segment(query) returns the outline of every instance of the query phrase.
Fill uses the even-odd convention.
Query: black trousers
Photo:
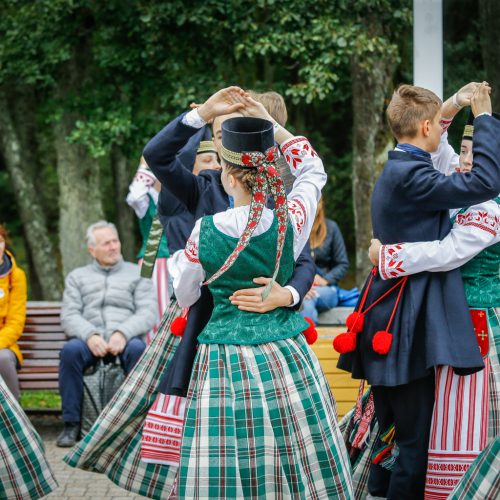
[[[208,322],[213,310],[213,298],[207,286],[201,287],[201,295],[197,302],[190,308],[187,319],[186,327],[180,343],[160,382],[158,389],[160,393],[185,397],[190,383],[192,370],[197,350],[197,338]]]
[[[376,386],[372,387],[376,415],[382,434],[393,424],[395,425],[395,438],[399,451],[393,470],[389,471],[378,465],[372,463],[368,483],[368,489],[371,495],[385,497],[389,500],[416,500],[424,498],[424,493],[431,422],[435,397],[435,376],[433,371],[432,374],[404,385],[394,387]]]

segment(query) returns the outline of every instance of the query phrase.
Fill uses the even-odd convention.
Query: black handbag
[[[84,388],[83,392],[81,422],[81,429],[82,435],[86,435],[104,408],[114,395],[124,380],[125,375],[118,358],[114,357],[112,361],[108,362],[100,358],[97,363],[86,370],[83,377],[83,384]]]

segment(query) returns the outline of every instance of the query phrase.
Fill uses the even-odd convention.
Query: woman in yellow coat
[[[20,392],[17,371],[22,361],[22,355],[17,342],[23,331],[26,314],[27,288],[25,272],[17,266],[14,257],[7,249],[8,241],[8,235],[4,226],[0,224],[0,375],[15,398],[19,399]]]

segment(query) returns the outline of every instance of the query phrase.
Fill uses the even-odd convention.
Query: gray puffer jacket
[[[107,342],[113,332],[118,330],[123,333],[128,340],[136,336],[145,335],[157,322],[157,307],[155,291],[151,280],[140,277],[140,270],[138,265],[122,261],[110,268],[102,267],[95,261],[91,264],[74,270],[67,276],[66,280],[61,313],[61,321],[63,329],[68,337],[76,337],[86,341],[92,334],[100,334]]]

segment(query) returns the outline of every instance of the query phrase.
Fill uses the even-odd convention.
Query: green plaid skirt
[[[7,388],[1,376],[0,379],[0,499],[18,500],[37,499],[45,496],[58,487],[56,480],[44,455],[44,449],[42,440],[17,402]]]
[[[159,380],[174,352],[177,338],[165,333],[176,311],[164,319],[162,327],[122,387],[101,415],[87,436],[64,458],[68,464],[91,471],[105,473],[116,484],[130,491],[155,499],[166,499],[175,494],[180,498],[213,499],[233,498],[252,499],[353,499],[350,465],[342,438],[337,425],[335,403],[318,361],[302,336],[273,343],[249,346],[221,345],[201,345],[198,350],[188,395],[180,467],[145,463],[140,461],[140,449],[142,426],[148,410],[155,400]]]
[[[172,491],[178,468],[142,462],[140,452],[142,428],[148,411],[155,400],[161,377],[173,355],[180,339],[170,333],[170,325],[173,319],[179,315],[181,310],[174,299],[165,311],[158,332],[109,404],[105,408],[87,435],[65,457],[65,462],[74,467],[105,474],[117,485],[127,490],[150,498],[167,499]]]
[[[214,499],[353,499],[350,466],[346,450],[337,424],[335,403],[317,358],[307,344],[302,334],[294,338],[256,345],[206,344],[200,346],[188,395],[185,426],[182,444],[178,483],[179,498]]]
[[[490,443],[481,453],[471,465],[449,497],[452,500],[474,500],[497,499],[500,495],[500,435]]]

